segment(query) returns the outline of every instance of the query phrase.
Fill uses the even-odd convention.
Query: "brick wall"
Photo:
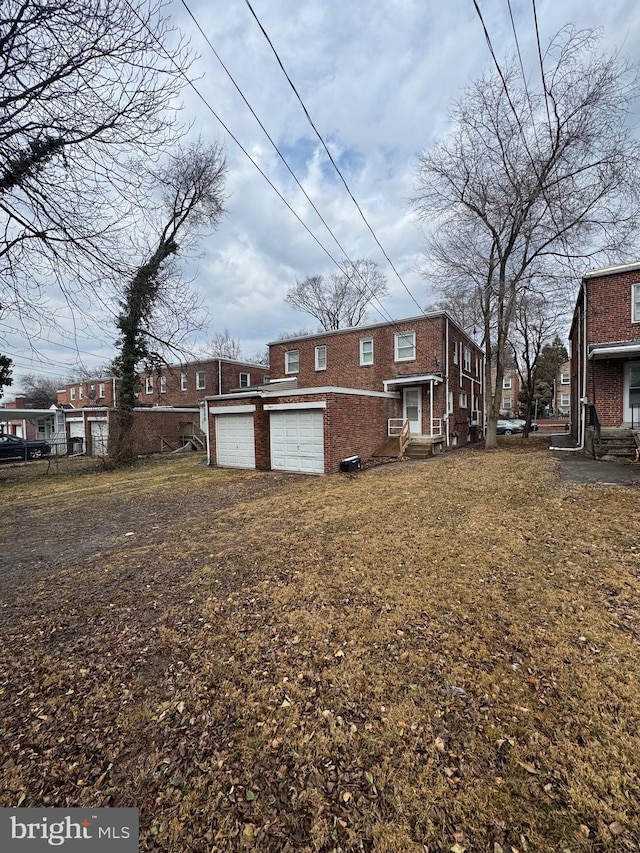
[[[112,408],[117,405],[117,397],[119,390],[119,380],[111,378],[100,378],[84,381],[78,381],[68,384],[57,392],[57,406],[65,406],[69,405],[75,408],[96,407],[96,406]],[[115,397],[114,394],[114,384],[115,386]]]
[[[240,387],[241,374],[249,374],[249,380],[252,385],[263,383],[269,375],[269,368],[247,362],[213,359],[178,365],[171,365],[163,368],[162,375],[166,380],[165,392],[161,391],[162,385],[160,377],[157,373],[151,373],[152,385],[151,393],[147,393],[146,373],[139,374],[141,383],[139,398],[141,404],[168,406],[188,406],[197,405],[207,396],[211,396],[221,393],[227,393]],[[204,373],[204,388],[198,388],[197,373]],[[185,389],[181,388],[185,374]]]
[[[640,283],[640,270],[636,270],[587,279],[588,293],[587,344],[640,340],[640,323],[632,323],[632,285]]]

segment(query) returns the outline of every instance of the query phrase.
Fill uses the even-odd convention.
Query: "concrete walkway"
[[[580,451],[573,449],[576,445],[571,436],[565,434],[549,436],[549,446],[567,448],[567,450],[555,450],[551,451],[560,461],[560,476],[562,480],[580,483],[589,483],[605,485],[626,484],[640,485],[640,464],[633,464],[627,461],[618,461],[598,460]]]

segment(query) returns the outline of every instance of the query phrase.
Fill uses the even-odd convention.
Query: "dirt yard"
[[[559,483],[553,457],[539,445],[518,441],[495,452],[465,450],[424,463],[396,464],[355,476],[309,477],[207,469],[196,455],[156,459],[124,472],[108,472],[84,462],[82,471],[38,463],[0,468],[3,520],[0,532],[0,806],[137,806],[140,810],[140,850],[197,853],[216,851],[430,853],[434,851],[506,853],[640,851],[640,625],[640,488]]]

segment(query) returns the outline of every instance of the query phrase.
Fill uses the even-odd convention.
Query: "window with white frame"
[[[250,374],[245,372],[241,372],[239,376],[239,387],[244,388],[249,387],[250,383]]]
[[[374,364],[374,343],[372,338],[360,339],[360,366],[366,366]]]
[[[78,398],[81,399],[82,399],[84,395],[83,390],[83,386],[81,385],[82,386],[78,386]]]
[[[99,384],[99,389],[98,394],[100,399],[104,398],[105,396],[105,386],[104,382]]]
[[[160,386],[159,390],[161,394],[165,394],[166,392],[166,376],[162,375],[161,377],[160,375]]]
[[[478,376],[479,376],[479,372],[480,360],[476,355],[475,364],[475,375]]]
[[[299,372],[299,350],[294,350],[290,351],[285,351],[285,373],[290,374]]]
[[[146,394],[151,394],[153,391],[153,377],[151,376],[147,376],[146,378],[145,389]]]
[[[570,383],[570,374],[567,372],[563,372],[561,375],[561,384],[564,385],[569,385]]]
[[[76,396],[76,389],[75,387],[71,387],[70,390],[70,398],[71,400],[75,400]]]
[[[513,398],[510,396],[503,396],[502,399],[502,404],[501,408],[507,411],[511,410],[512,406]]]
[[[468,404],[467,392],[461,391],[459,397],[459,406],[462,408],[467,408]]]
[[[568,407],[570,404],[570,395],[568,394],[561,394],[560,397],[560,405],[563,407]]]
[[[196,371],[196,390],[204,390],[206,387],[206,376],[205,371]]]
[[[315,347],[315,371],[326,370],[327,364],[327,359],[326,346],[323,345]]]
[[[188,380],[186,372],[182,372],[181,374],[180,385],[181,391],[187,391],[188,387]]]
[[[632,322],[636,323],[640,323],[640,284],[633,284],[632,287]]]
[[[395,354],[394,352],[395,361],[401,361],[414,360],[416,357],[416,338],[414,330],[409,332],[395,333]]]
[[[454,399],[453,392],[449,390],[447,397],[447,411],[449,415],[453,414],[454,406]]]
[[[456,366],[457,365],[459,361],[458,352],[458,342],[454,340],[453,343],[453,362]]]
[[[471,370],[471,350],[465,347],[463,354],[463,367],[465,371],[470,372]]]
[[[508,390],[512,389],[512,381],[511,377],[504,377],[503,380],[503,389]]]

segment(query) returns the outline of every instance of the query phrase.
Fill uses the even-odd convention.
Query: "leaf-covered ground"
[[[306,477],[205,469],[192,456],[153,461],[128,472],[44,473],[44,463],[2,470],[3,524],[0,536],[0,806],[139,806],[143,851],[323,851],[378,851],[382,853],[640,850],[640,702],[639,656],[640,489],[562,484],[547,451],[513,441],[498,452],[464,450],[429,462],[388,465],[355,477]]]

